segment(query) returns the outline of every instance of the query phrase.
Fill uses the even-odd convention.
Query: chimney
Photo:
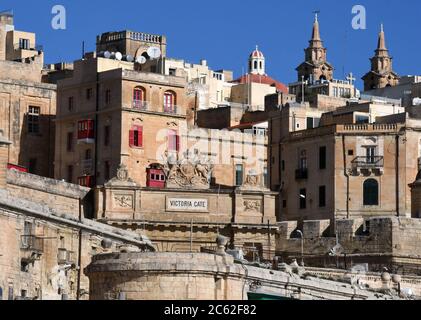
[[[0,189],[6,189],[7,182],[6,181],[8,159],[8,155],[9,145],[11,144],[8,140],[3,137],[2,132],[0,129]]]

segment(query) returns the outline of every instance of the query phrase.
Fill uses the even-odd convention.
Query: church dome
[[[256,46],[256,49],[250,54],[250,58],[259,58],[264,59],[264,55],[263,54],[258,48],[258,46]]]

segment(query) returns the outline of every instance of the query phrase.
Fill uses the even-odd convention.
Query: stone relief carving
[[[247,186],[258,187],[259,185],[259,176],[254,174],[250,174],[246,176],[245,185]]]
[[[245,211],[256,212],[260,212],[261,210],[261,202],[258,200],[245,200],[244,203]]]
[[[133,196],[131,195],[115,195],[114,198],[115,204],[117,207],[124,208],[133,208]]]
[[[199,157],[197,154],[191,156],[187,151],[181,159],[175,155],[166,156],[165,166],[162,166],[167,177],[167,187],[172,188],[210,189],[210,180],[213,168],[213,166],[208,159]]]
[[[128,172],[126,165],[122,164],[121,163],[117,171],[117,179],[121,181],[128,181],[129,177]]]
[[[126,165],[122,164],[119,165],[116,176],[104,185],[110,187],[114,186],[118,186],[135,187],[138,185],[129,177],[129,172]]]

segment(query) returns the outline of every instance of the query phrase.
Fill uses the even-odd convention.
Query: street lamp
[[[303,232],[301,230],[297,230],[297,233],[300,234],[301,240],[301,266],[304,267],[304,241]]]

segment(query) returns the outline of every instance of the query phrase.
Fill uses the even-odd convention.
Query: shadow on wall
[[[39,108],[35,107],[29,107],[29,112],[25,114],[21,128],[19,159],[17,165],[27,168],[29,173],[50,178],[53,178],[54,174],[54,170],[55,130],[54,116],[39,114]]]

